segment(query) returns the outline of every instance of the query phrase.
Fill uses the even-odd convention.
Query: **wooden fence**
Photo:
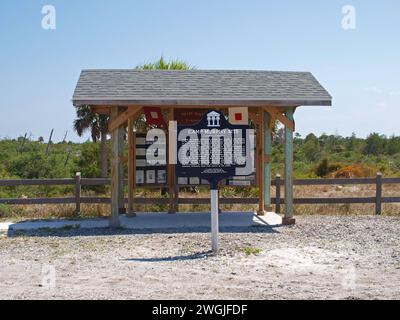
[[[110,179],[94,178],[82,178],[78,173],[74,179],[31,179],[9,180],[0,180],[0,187],[25,186],[61,186],[70,185],[75,187],[75,195],[71,197],[41,198],[0,198],[0,204],[18,205],[37,204],[75,204],[76,208],[76,212],[80,212],[80,208],[81,204],[88,204],[101,203],[106,204],[111,202],[110,198],[106,197],[94,197],[82,196],[81,192],[82,186],[97,186],[110,184]],[[400,178],[383,178],[379,172],[375,178],[356,178],[348,179],[344,178],[336,179],[302,179],[294,180],[294,185],[310,186],[319,185],[375,185],[375,197],[347,197],[335,198],[331,197],[317,198],[294,198],[294,204],[375,204],[375,213],[380,216],[383,203],[400,203],[400,197],[382,197],[382,185],[387,184],[400,184]],[[279,175],[271,182],[276,190],[275,197],[271,199],[277,213],[281,212],[281,205],[285,203],[282,195],[281,188],[284,184],[284,180]],[[220,198],[220,204],[258,204],[258,198]],[[169,204],[169,198],[135,198],[135,204]],[[179,198],[179,195],[176,199],[177,204],[209,204],[209,198]],[[160,185],[156,185],[152,188],[160,188]]]

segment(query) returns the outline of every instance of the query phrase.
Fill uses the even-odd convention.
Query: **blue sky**
[[[72,123],[75,115],[71,99],[81,68],[132,68],[140,63],[156,60],[162,53],[167,58],[180,58],[200,69],[247,69],[311,71],[334,97],[334,107],[302,107],[295,113],[297,130],[302,136],[310,132],[349,135],[354,132],[360,137],[372,132],[400,135],[400,79],[400,4],[398,0],[326,1],[314,0],[238,1],[216,0],[187,1],[181,0],[138,1],[128,0],[46,0],[1,0],[0,9],[0,137],[14,137],[29,132],[35,140],[40,136],[47,137],[54,127],[54,141],[60,141],[68,129],[70,139],[83,142],[87,137],[79,139],[72,131]],[[46,3],[56,7],[56,30],[45,30],[41,28],[42,8]],[[341,25],[343,5],[353,5],[356,9],[357,21],[356,30],[344,30]]]

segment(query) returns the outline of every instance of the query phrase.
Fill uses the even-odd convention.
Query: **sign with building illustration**
[[[252,131],[248,125],[233,125],[227,121],[223,113],[215,110],[212,110],[205,113],[201,120],[197,124],[189,126],[178,125],[177,136],[177,164],[176,168],[178,177],[197,177],[212,182],[216,182],[231,177],[239,175],[250,175],[253,171],[253,167],[246,172],[245,168],[250,165],[247,162],[250,136]]]

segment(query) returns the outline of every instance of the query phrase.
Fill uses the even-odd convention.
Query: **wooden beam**
[[[122,128],[119,127],[111,132],[112,140],[112,151],[111,184],[111,215],[109,225],[112,228],[116,228],[120,227],[119,214],[120,206],[119,208],[120,203],[121,185],[121,181],[123,178],[121,175],[119,158],[121,155],[120,151],[123,141],[121,140],[121,136]],[[115,119],[119,116],[120,112],[119,107],[114,107],[111,113],[111,120]]]
[[[271,120],[275,121],[275,119],[281,122],[284,126],[289,128],[293,131],[295,131],[295,121],[290,119],[282,113],[282,109],[281,108],[273,107],[264,107],[264,111],[268,112],[270,114]],[[271,123],[270,126],[272,125]]]
[[[128,209],[127,214],[130,218],[136,216],[134,209],[134,200],[136,183],[135,179],[136,171],[136,135],[134,131],[134,120],[131,116],[128,120]]]
[[[264,192],[265,188],[264,187],[265,183],[264,178],[264,166],[265,168],[264,159],[264,120],[263,111],[260,107],[260,112],[258,128],[257,135],[258,139],[257,140],[257,155],[258,169],[259,175],[258,173],[259,191],[259,204],[258,215],[264,215],[265,213],[264,207],[265,203],[264,196]]]
[[[264,150],[263,154],[264,166],[263,170],[264,182],[264,211],[268,212],[272,211],[271,200],[271,166],[272,144],[272,129],[270,125],[271,116],[267,112],[263,112],[264,125],[263,130],[264,128],[264,136],[263,134],[264,142]]]
[[[258,114],[257,112],[249,111],[249,119],[255,124],[259,123],[258,122]]]
[[[113,132],[113,131],[127,122],[129,118],[131,118],[135,120],[138,118],[142,111],[142,108],[138,107],[131,107],[127,109],[127,110],[120,114],[115,118],[114,119],[110,119],[109,125],[108,126],[109,132]]]
[[[275,114],[271,114],[270,115],[267,111],[267,114],[269,114],[269,118],[268,126],[269,130],[273,131],[275,127],[275,125],[276,119]]]
[[[178,211],[177,196],[177,195],[179,191],[176,186],[177,180],[175,173],[175,165],[170,163],[169,154],[169,152],[168,152],[167,160],[167,175],[169,199],[169,209],[168,213],[173,214],[177,212]],[[169,125],[169,121],[173,121],[174,119],[174,110],[175,109],[172,108],[168,109],[167,119],[168,127]],[[169,151],[169,133],[167,131],[167,152],[168,150]]]
[[[285,212],[283,220],[283,224],[294,224],[295,222],[294,217],[293,219],[294,214],[293,207],[293,130],[289,126],[285,126]],[[294,110],[291,108],[287,109],[285,113],[287,118],[292,121],[294,120],[293,117]]]
[[[249,113],[249,118],[255,125],[255,150],[254,154],[255,172],[255,182],[257,187],[259,184],[258,174],[259,175],[258,169],[259,171],[258,164],[258,114],[256,113]]]
[[[123,158],[127,157],[123,156],[124,150],[124,141],[125,129],[121,126],[118,131],[119,133],[118,140],[119,138],[119,145],[118,156],[119,164],[118,162],[119,178],[119,199],[118,197],[119,205],[119,214],[123,214],[127,212],[126,211],[124,200],[124,163]]]

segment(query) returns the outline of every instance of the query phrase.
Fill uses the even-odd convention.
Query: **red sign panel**
[[[147,125],[154,125],[159,127],[163,127],[165,123],[164,120],[163,116],[159,107],[144,107],[143,109],[145,116]]]
[[[207,109],[184,108],[183,108],[176,108],[174,109],[174,113],[175,121],[176,119],[178,125],[192,125],[197,123],[201,120],[203,116],[207,111]]]

